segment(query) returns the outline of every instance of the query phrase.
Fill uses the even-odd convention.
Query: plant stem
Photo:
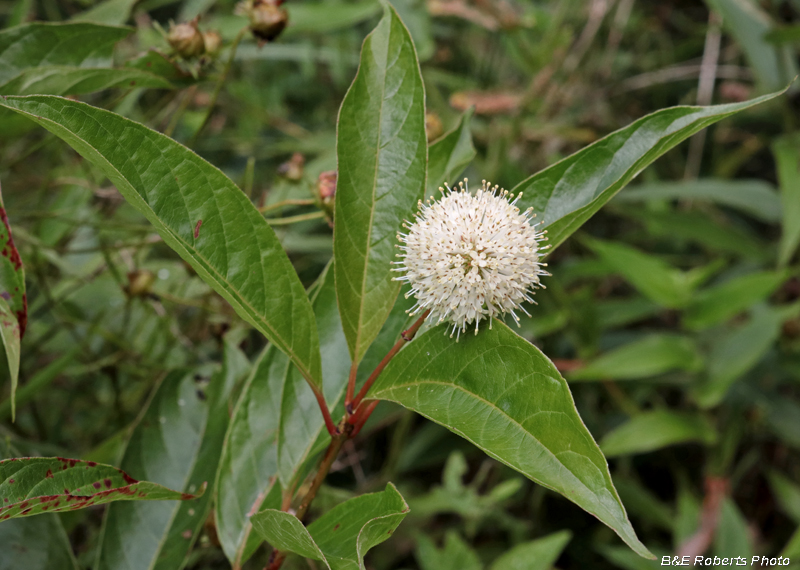
[[[334,424],[328,407],[321,389],[317,388],[309,382],[309,383],[316,398],[324,419],[327,430],[332,437],[338,435],[339,431],[335,424]]]
[[[258,208],[259,213],[264,213],[272,210],[281,208],[287,206],[301,206],[314,205],[315,201],[312,199],[287,199],[276,203]]]
[[[317,472],[308,490],[302,500],[295,514],[295,515],[302,523],[307,513],[309,508],[324,480],[329,472],[343,445],[351,436],[352,428],[353,427],[344,422],[343,429],[334,435],[328,448],[320,464]],[[267,570],[279,570],[286,556],[285,552],[273,550]]]
[[[408,329],[400,334],[401,337],[378,365],[367,380],[351,404],[352,409],[357,409],[359,404],[365,396],[375,381],[394,356],[400,351],[404,344],[412,340],[430,312],[430,309],[423,313],[415,323]]]
[[[212,114],[220,93],[232,66],[239,44],[244,36],[249,27],[245,26],[239,31],[232,44],[230,49],[230,53],[228,59],[215,87],[204,117],[200,125],[187,144],[188,147],[192,147],[207,124]]]
[[[353,362],[350,369],[348,382],[346,395],[345,400],[345,406],[346,412],[349,416],[353,413],[353,409],[351,405],[355,392],[355,386],[357,374],[358,366],[358,362]]]
[[[287,225],[299,222],[323,218],[326,215],[321,211],[320,211],[283,218],[266,218],[266,221],[271,225]]]

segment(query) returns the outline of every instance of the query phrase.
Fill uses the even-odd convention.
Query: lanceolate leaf
[[[213,483],[228,421],[228,391],[236,382],[235,376],[243,372],[233,364],[235,347],[226,344],[226,357],[221,370],[213,374],[206,392],[197,381],[198,372],[201,380],[204,373],[198,371],[176,371],[167,375],[153,396],[145,413],[134,430],[120,466],[133,475],[138,474],[172,487],[192,492],[206,482]],[[152,502],[116,503],[110,506],[106,514],[96,570],[175,570],[182,567],[185,558],[208,514],[211,492],[196,501],[181,503],[156,503]]]
[[[118,468],[87,461],[55,457],[51,458],[22,458],[0,461],[0,521],[47,512],[55,512],[80,509],[93,505],[125,500],[129,501],[148,500],[180,500],[195,499],[203,494],[205,486],[199,488],[197,494],[181,493],[151,482],[136,480]]]
[[[0,334],[8,363],[10,379],[10,397],[12,421],[15,417],[16,405],[16,391],[18,382],[20,358],[20,344],[25,332],[27,321],[27,302],[24,270],[20,256],[13,239],[10,225],[0,191],[0,245],[1,249],[0,254]]]
[[[521,211],[532,206],[548,233],[550,243],[555,248],[574,232],[644,168],[680,142],[705,127],[745,109],[779,96],[782,91],[741,103],[704,107],[673,107],[650,114],[592,144],[518,184],[512,191],[525,193],[518,203]]]
[[[19,518],[7,521],[0,525],[0,542],[3,546],[0,550],[0,567],[4,570],[50,570],[54,569],[75,570],[79,568],[73,555],[69,539],[58,515],[51,513],[39,516]],[[19,453],[0,444],[0,460]]]
[[[607,456],[615,456],[649,452],[671,445],[693,441],[697,441],[712,445],[717,439],[717,432],[705,417],[695,414],[691,415],[664,410],[656,410],[636,415],[625,423],[608,433],[602,440],[600,444],[603,451]]]
[[[427,149],[424,119],[424,88],[413,43],[407,30],[392,7],[387,2],[385,16],[364,42],[359,71],[342,104],[339,117],[337,139],[338,173],[334,226],[334,264],[337,296],[344,330],[352,360],[359,362],[378,333],[392,308],[400,286],[390,269],[396,253],[396,236],[405,218],[410,220],[425,190]]]
[[[560,493],[608,525],[636,552],[645,557],[653,556],[637,538],[611,480],[605,458],[580,419],[566,383],[551,362],[535,347],[515,334],[504,324],[496,322],[493,329],[483,329],[478,336],[467,335],[456,344],[436,327],[412,342],[392,360],[370,393],[371,398],[394,401],[448,428],[483,449],[486,453],[544,486]]]
[[[476,156],[476,151],[473,145],[470,130],[470,123],[473,111],[469,110],[462,115],[457,126],[451,131],[431,144],[428,151],[428,164],[426,196],[438,196],[438,188],[445,183],[456,184],[456,178],[472,160]]]
[[[795,134],[794,136],[779,138],[773,145],[772,149],[776,162],[781,195],[782,232],[779,250],[779,265],[786,265],[791,259],[800,243],[800,161],[798,157],[800,153],[800,135]]]
[[[556,561],[572,536],[571,532],[564,530],[535,540],[517,545],[496,560],[491,567],[491,570],[549,570]]]
[[[302,556],[323,562],[329,570],[365,570],[363,558],[368,550],[389,538],[408,512],[408,506],[394,486],[390,482],[382,492],[364,495],[349,500],[333,508],[306,528],[294,515],[276,510],[268,510],[253,516],[253,526],[271,545],[282,550],[296,553]]]
[[[80,103],[52,96],[29,96],[0,99],[0,104],[26,116],[63,139],[108,176],[127,200],[150,220],[165,241],[197,271],[199,275],[230,303],[237,312],[289,356],[308,380],[319,384],[321,380],[319,347],[312,309],[301,283],[272,229],[252,204],[228,177],[191,151],[166,136],[115,114]]]
[[[93,92],[113,87],[130,88],[136,87],[169,89],[172,85],[163,78],[147,72],[132,68],[113,69],[109,68],[83,68],[67,66],[48,66],[26,70],[15,78],[4,85],[0,86],[0,94],[11,95],[43,94],[64,95],[74,95]]]
[[[4,85],[26,69],[47,66],[73,66],[100,65],[108,62],[115,43],[129,35],[134,29],[83,23],[58,24],[54,23],[30,23],[0,32],[0,86]]]
[[[280,500],[281,483],[288,485],[324,435],[324,423],[313,393],[284,356],[269,347],[254,368],[234,411],[222,458],[217,491],[216,514],[219,537],[228,558],[235,564],[247,560],[262,539],[251,533],[249,515],[267,507],[277,507]],[[335,419],[343,413],[341,401],[346,383],[350,361],[336,305],[333,271],[329,268],[323,273],[311,294],[320,336],[323,367],[325,372],[324,393]],[[406,320],[405,310],[410,303],[400,296],[382,330],[368,352],[358,376],[358,383],[362,382],[395,342]]]

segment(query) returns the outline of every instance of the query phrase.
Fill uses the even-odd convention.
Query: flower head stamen
[[[532,207],[522,213],[516,205],[522,193],[515,197],[505,190],[484,181],[481,189],[471,195],[466,179],[455,188],[439,188],[443,195],[439,201],[418,202],[419,210],[413,223],[402,225],[408,231],[397,236],[401,244],[397,271],[405,274],[395,279],[411,284],[410,294],[418,301],[408,312],[413,315],[430,308],[429,320],[437,324],[446,320],[453,324],[450,336],[466,331],[467,325],[474,322],[476,335],[480,320],[488,317],[491,323],[494,316],[508,312],[519,326],[519,319],[514,310],[518,308],[530,316],[520,304],[524,301],[533,302],[532,290],[540,286],[540,276],[549,274],[542,269],[547,265],[540,261],[545,232],[536,231],[537,224],[532,224]]]

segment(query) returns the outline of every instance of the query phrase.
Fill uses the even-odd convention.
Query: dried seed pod
[[[215,29],[201,33],[204,41],[205,53],[210,56],[214,56],[217,55],[222,45],[222,37]]]
[[[250,28],[254,36],[262,43],[269,42],[277,38],[286,26],[288,22],[288,14],[286,10],[281,7],[282,0],[257,0],[250,6],[246,10],[250,20]]]
[[[191,22],[171,25],[167,40],[172,47],[181,57],[188,58],[200,56],[204,53],[205,47],[203,35],[199,30],[197,26],[197,20]]]

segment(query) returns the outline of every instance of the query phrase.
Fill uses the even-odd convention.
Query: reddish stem
[[[380,401],[374,399],[358,409],[355,419],[354,426],[351,437],[355,437],[363,427]]]
[[[333,437],[338,434],[338,430],[332,419],[330,412],[321,390],[313,385],[311,387],[317,400],[325,422],[326,427],[330,435]]]
[[[412,340],[419,329],[430,312],[430,309],[423,313],[415,323],[408,329],[401,333],[401,337],[374,370],[369,377],[355,398],[351,403],[351,408],[356,410],[363,399],[375,381],[394,356],[398,353],[405,343]],[[351,423],[356,423],[351,419]]]
[[[352,409],[351,404],[355,391],[355,386],[357,374],[358,366],[358,362],[353,362],[351,366],[349,375],[347,388],[345,400],[345,408],[348,415],[352,413]]]

